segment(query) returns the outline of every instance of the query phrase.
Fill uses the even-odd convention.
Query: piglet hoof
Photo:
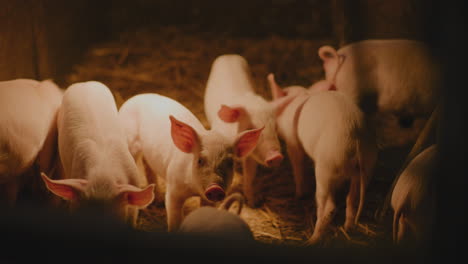
[[[354,217],[350,217],[346,219],[344,224],[343,227],[345,231],[351,231],[355,229],[356,228],[356,224],[354,222]]]
[[[348,221],[345,221],[344,228],[345,231],[351,231],[355,229],[355,225],[353,219],[352,219]]]
[[[312,237],[308,239],[308,240],[304,242],[303,246],[310,247],[322,247],[323,245],[323,241],[320,237],[316,236],[312,236]]]

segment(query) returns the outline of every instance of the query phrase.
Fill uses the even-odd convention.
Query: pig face
[[[263,128],[248,130],[239,134],[233,142],[217,131],[209,131],[203,134],[197,132],[190,126],[178,120],[170,115],[171,125],[171,136],[176,147],[183,152],[193,154],[192,167],[192,178],[195,184],[195,189],[205,198],[211,201],[219,201],[224,199],[225,195],[225,189],[231,185],[234,160],[243,158],[250,154],[256,146],[262,132]]]
[[[230,123],[238,122],[238,130],[243,131],[247,129],[258,129],[264,127],[264,130],[259,139],[257,146],[253,151],[251,156],[259,163],[268,167],[277,167],[283,159],[283,155],[281,153],[281,149],[277,133],[277,129],[275,119],[292,100],[295,97],[287,96],[273,102],[265,102],[263,98],[258,96],[253,100],[250,101],[257,101],[250,106],[233,106],[221,105],[220,109],[218,113],[219,118],[225,122]]]
[[[52,180],[43,173],[41,175],[47,187],[54,194],[68,201],[70,209],[73,211],[83,208],[95,208],[102,209],[107,212],[120,218],[124,219],[126,215],[127,206],[133,206],[141,209],[146,207],[153,201],[154,197],[153,193],[155,185],[152,184],[143,189],[127,184],[116,184],[104,177],[91,177],[92,181],[85,179],[70,179]]]

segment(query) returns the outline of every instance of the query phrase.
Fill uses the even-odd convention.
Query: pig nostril
[[[211,186],[213,187],[209,187],[205,193],[206,198],[212,201],[219,201],[223,200],[225,196],[225,192],[224,191],[221,187],[217,186]]]

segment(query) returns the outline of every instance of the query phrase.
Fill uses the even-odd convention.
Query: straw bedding
[[[203,107],[203,96],[212,61],[219,55],[230,53],[236,53],[245,57],[249,63],[258,92],[268,100],[271,99],[266,79],[267,73],[274,72],[280,85],[302,85],[307,86],[323,77],[323,71],[316,50],[322,45],[332,43],[330,39],[314,39],[286,38],[274,35],[263,38],[235,37],[192,32],[189,27],[154,27],[127,31],[112,40],[94,45],[83,58],[65,78],[65,86],[75,82],[91,80],[101,81],[113,91],[118,105],[135,94],[150,92],[159,93],[177,100],[193,112],[208,129]],[[260,208],[250,208],[246,205],[241,214],[251,228],[256,239],[261,242],[274,244],[301,245],[312,234],[315,215],[315,205],[313,197],[298,202],[294,197],[294,181],[289,161],[287,157],[279,169],[259,168],[257,172],[257,183],[265,202]],[[382,204],[400,161],[401,151],[380,153],[376,172],[369,186],[366,200],[359,227],[354,232],[344,233],[341,227],[344,222],[344,194],[338,202],[338,211],[333,223],[335,228],[331,232],[325,245],[338,247],[347,246],[371,247],[391,240],[391,220],[388,216],[382,221],[375,220],[374,215],[376,209]],[[166,230],[166,213],[163,204],[153,204],[140,213],[138,228],[149,232]],[[186,204],[184,212],[188,213],[198,206],[198,198],[192,198]],[[305,172],[313,179],[313,168],[309,161]],[[310,188],[313,195],[314,186],[311,180]],[[234,180],[239,182],[239,176]]]

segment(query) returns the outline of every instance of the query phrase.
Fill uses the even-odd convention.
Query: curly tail
[[[223,209],[227,211],[228,211],[233,203],[237,201],[239,205],[236,214],[239,215],[240,215],[243,205],[245,201],[244,197],[239,193],[237,192],[230,195],[226,198],[224,200],[220,206],[219,205],[219,209]]]

